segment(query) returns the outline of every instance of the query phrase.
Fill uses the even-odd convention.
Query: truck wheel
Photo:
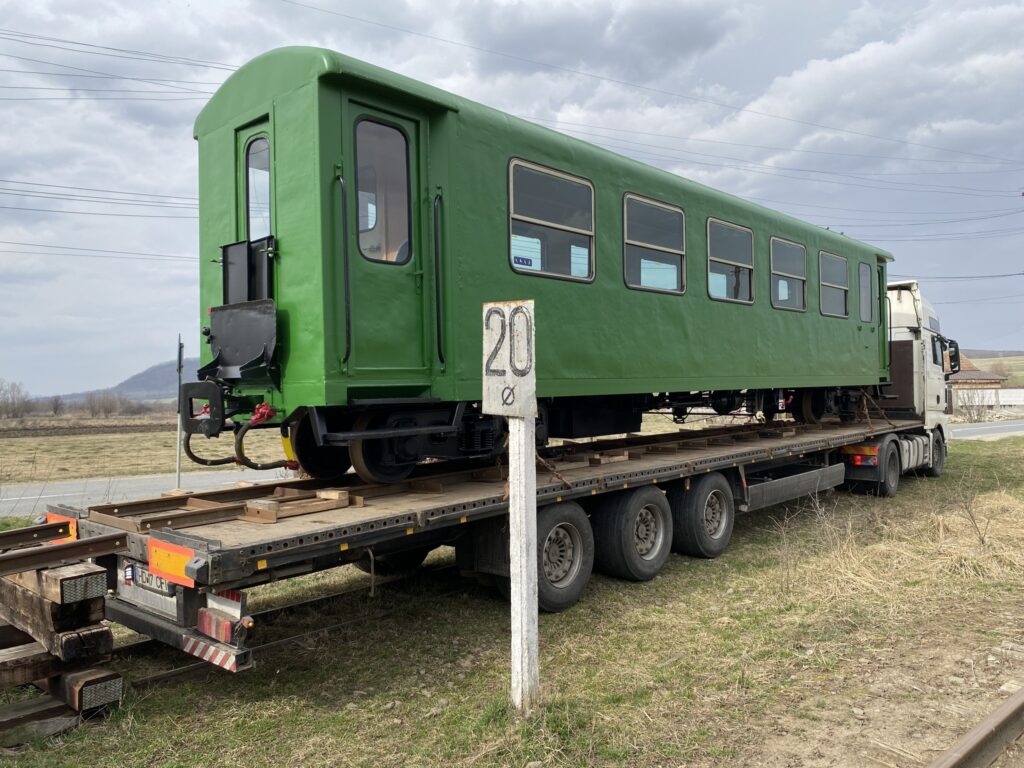
[[[898,449],[894,442],[889,441],[879,456],[879,464],[880,478],[876,485],[875,494],[880,497],[890,498],[896,496],[898,489],[900,477],[900,462]]]
[[[731,485],[721,473],[715,472],[707,474],[692,482],[690,490],[686,490],[683,482],[673,484],[668,491],[668,500],[672,511],[674,524],[673,551],[694,557],[715,558],[722,554],[730,543],[734,523],[735,507]]]
[[[923,475],[930,477],[939,477],[943,474],[946,455],[946,445],[941,433],[936,429],[932,435],[932,461],[931,465],[923,469]]]
[[[373,570],[376,575],[383,576],[399,575],[409,573],[420,567],[434,547],[428,546],[376,556]],[[353,562],[356,568],[366,573],[371,573],[371,568],[369,556]]]
[[[647,581],[655,577],[664,566],[671,551],[673,531],[671,509],[664,493],[652,486],[610,495],[595,509],[591,517],[595,539],[595,561],[598,568],[607,574],[632,581]]]
[[[578,601],[589,580],[594,564],[594,536],[589,519],[583,509],[575,502],[564,502],[545,507],[539,511],[537,522],[538,558],[538,603],[540,610],[547,612],[560,612],[566,610]]]

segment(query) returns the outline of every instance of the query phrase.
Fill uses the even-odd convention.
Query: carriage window
[[[652,201],[647,201],[632,195],[626,195],[624,207],[624,247],[625,281],[629,287],[648,290],[682,293],[685,289],[684,266],[684,214],[681,209]]]
[[[823,315],[842,317],[848,317],[848,295],[849,281],[846,258],[822,251],[819,253],[820,303],[820,310]]]
[[[259,240],[271,235],[270,186],[270,148],[268,139],[262,136],[250,141],[246,149],[246,164],[247,170],[246,183],[247,225],[246,237],[250,241]]]
[[[860,321],[869,323],[873,322],[874,294],[872,287],[872,270],[870,265],[862,262],[859,266],[859,297]]]
[[[359,243],[361,253],[368,259],[395,264],[407,263],[411,256],[411,238],[409,192],[408,147],[404,134],[396,128],[369,120],[361,120],[356,127],[356,137]]]
[[[512,160],[510,179],[510,258],[513,269],[518,272],[553,275],[584,280],[593,278],[593,187],[584,180],[534,166],[519,160]]]
[[[806,253],[804,247],[796,243],[773,237],[771,241],[771,278],[772,306],[777,308],[801,311],[805,309]]]
[[[708,219],[708,293],[714,299],[749,303],[753,303],[753,236],[751,230],[740,226],[713,219]]]

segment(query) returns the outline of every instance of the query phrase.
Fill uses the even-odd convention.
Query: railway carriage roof
[[[342,77],[362,81],[393,92],[405,100],[425,107],[473,115],[482,121],[502,121],[521,131],[565,146],[569,154],[589,153],[598,161],[627,163],[637,171],[676,185],[683,184],[705,198],[720,201],[737,212],[742,211],[754,218],[805,231],[809,228],[824,242],[832,243],[834,248],[853,246],[863,253],[869,250],[879,259],[889,262],[894,259],[887,251],[743,199],[573,137],[458,96],[405,76],[327,49],[296,46],[275,49],[259,56],[236,70],[220,87],[197,116],[194,127],[195,139],[228,125],[238,125],[240,120],[253,119],[275,95],[287,93],[323,78]]]

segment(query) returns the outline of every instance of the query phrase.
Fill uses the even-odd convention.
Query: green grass
[[[983,649],[1002,638],[1002,627],[1024,625],[1024,439],[951,444],[946,476],[937,480],[907,477],[893,501],[840,494],[824,496],[818,509],[806,504],[778,507],[738,518],[733,545],[724,557],[709,561],[674,556],[656,580],[634,585],[595,574],[581,603],[565,614],[540,616],[542,704],[534,715],[522,721],[508,708],[508,607],[489,590],[451,575],[427,575],[381,587],[376,598],[357,592],[315,609],[305,608],[257,629],[254,644],[343,622],[349,624],[258,655],[256,669],[235,676],[213,670],[133,694],[107,719],[17,755],[18,767],[73,765],[166,766],[226,765],[523,766],[535,760],[546,766],[739,766],[757,763],[781,729],[810,728],[803,755],[811,765],[814,750],[835,748],[851,756],[871,748],[872,731],[832,738],[825,734],[871,684],[858,676],[866,656],[898,671],[924,652],[928,669],[938,648]],[[363,578],[344,568],[251,591],[253,603],[264,604],[324,593]],[[166,651],[119,663],[129,677],[182,663],[182,656]],[[921,694],[909,685],[891,690],[885,700],[919,714]],[[958,733],[941,731],[936,718],[934,743],[950,744]],[[970,517],[985,526],[986,544],[979,541]],[[952,729],[965,727],[962,717],[947,714]],[[441,550],[431,562],[451,560],[451,550]]]
[[[28,526],[32,522],[30,518],[24,517],[0,517],[0,532]]]

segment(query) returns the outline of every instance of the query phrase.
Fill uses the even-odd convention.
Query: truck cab
[[[923,421],[927,431],[938,429],[945,439],[948,435],[947,380],[960,369],[959,349],[957,342],[942,336],[938,314],[922,295],[917,281],[908,280],[888,283],[887,302],[890,321],[891,386],[885,405],[887,411],[911,412]],[[948,355],[948,371],[945,363]]]

